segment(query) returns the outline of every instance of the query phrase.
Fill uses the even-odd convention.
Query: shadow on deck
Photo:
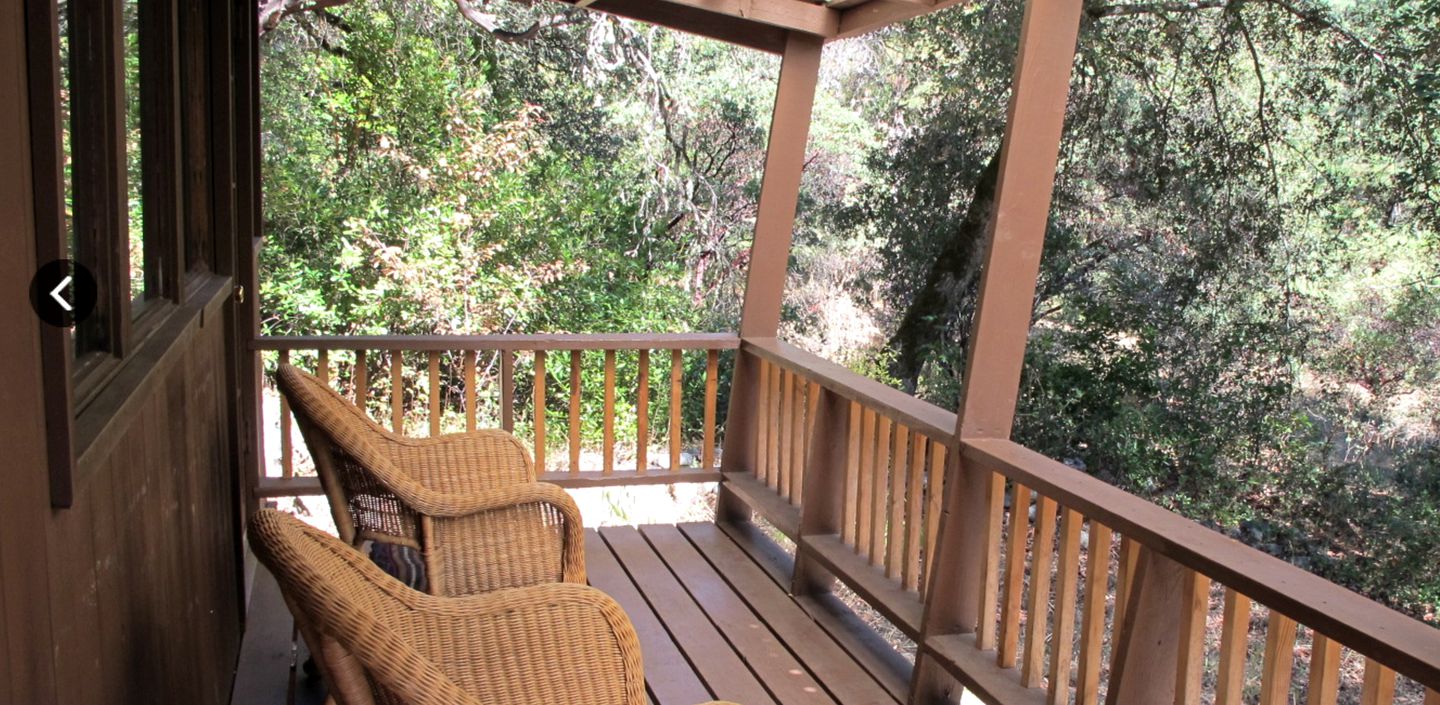
[[[649,697],[653,705],[690,705],[712,699],[732,700],[743,705],[896,705],[903,699],[910,664],[833,599],[792,598],[782,581],[789,575],[788,556],[748,528],[723,528],[711,523],[604,528],[586,531],[587,570],[591,584],[613,597],[629,614],[642,644]],[[260,567],[251,602],[250,618],[231,702],[237,705],[322,705],[324,689],[300,667],[308,655],[272,577]]]

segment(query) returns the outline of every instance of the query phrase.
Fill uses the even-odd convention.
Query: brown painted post
[[[799,532],[801,536],[837,534],[841,532],[845,501],[845,478],[850,418],[850,402],[838,394],[816,387],[821,390],[807,454],[807,465],[803,472],[808,481],[802,487],[801,514]],[[828,591],[834,578],[817,566],[808,554],[803,541],[797,541],[798,546],[792,582],[792,593],[797,595]]]
[[[1079,0],[1027,0],[1021,33],[998,179],[995,208],[987,232],[986,254],[957,423],[959,439],[1010,437],[1059,150],[1082,4]],[[999,480],[992,472],[969,472],[956,452],[950,459],[934,569],[929,576],[920,647],[909,699],[914,704],[942,701],[958,686],[930,660],[925,643],[933,635],[975,632],[995,561],[989,558],[996,549],[1000,530],[986,506]]]
[[[1123,622],[1115,627],[1115,642],[1106,701],[1107,705],[1124,705],[1130,703],[1173,703],[1177,694],[1177,672],[1183,636],[1176,625],[1188,611],[1186,593],[1191,571],[1172,560],[1142,547],[1135,572],[1133,587],[1127,596]]]
[[[54,351],[42,347],[43,329],[26,303],[28,283],[44,257],[54,254],[44,248],[57,244],[56,232],[41,231],[47,216],[36,212],[36,207],[57,207],[56,181],[36,167],[51,159],[51,169],[58,166],[59,135],[42,122],[31,123],[31,107],[26,82],[27,18],[30,28],[29,44],[54,46],[56,21],[52,3],[15,3],[0,5],[0,165],[0,214],[7,226],[0,233],[5,255],[0,258],[0,290],[9,304],[0,313],[6,334],[0,340],[0,395],[6,409],[6,423],[0,425],[0,444],[7,460],[0,468],[5,490],[0,496],[0,612],[0,689],[7,701],[48,705],[58,702],[50,580],[53,562],[46,534],[52,518],[47,458],[47,430],[45,370],[55,364]],[[51,211],[49,224],[56,225],[58,209]],[[54,86],[57,74],[51,73],[46,83]]]
[[[774,337],[777,333],[794,221],[823,43],[821,37],[793,32],[788,35],[782,60],[759,200],[755,233],[747,276],[740,331],[741,337]]]
[[[824,39],[814,35],[790,32],[785,41],[762,182],[740,326],[741,337],[773,338],[777,334],[795,213]],[[755,449],[756,421],[760,362],[741,351],[736,355],[721,463],[722,473],[750,472]],[[722,485],[716,512],[717,521],[733,521],[749,517],[748,509]]]

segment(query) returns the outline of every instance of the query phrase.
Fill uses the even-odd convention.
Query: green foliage
[[[1428,567],[1440,563],[1440,99],[1439,6],[1432,0],[1364,0],[1342,4],[1253,0],[1170,12],[1159,5],[1089,3],[1082,27],[1015,433],[1027,445],[1415,615],[1434,619],[1440,584]],[[265,245],[262,265],[265,332],[318,334],[730,330],[738,318],[777,63],[774,58],[570,9],[530,40],[506,42],[457,18],[450,3],[376,0],[298,16],[265,36]],[[958,397],[981,266],[987,177],[999,151],[1021,15],[1020,0],[998,0],[955,7],[877,35],[828,44],[809,147],[784,311],[786,336],[855,370],[951,407]],[[599,440],[601,359],[591,355],[583,366],[585,440]],[[667,420],[668,358],[652,356],[651,428],[660,436]],[[633,416],[635,359],[620,355],[617,415]],[[568,394],[568,360],[552,355],[548,391],[559,410]],[[704,358],[685,358],[685,400],[702,398]],[[502,21],[527,22],[543,10],[496,2]],[[897,334],[912,307],[933,300],[912,333]],[[687,434],[697,435],[702,409],[683,409]]]

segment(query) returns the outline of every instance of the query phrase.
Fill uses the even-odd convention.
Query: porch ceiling
[[[807,0],[558,0],[578,6],[668,27],[768,52],[779,53],[783,50],[786,32],[799,32],[829,39],[852,37],[959,3],[965,0],[830,0],[826,3]]]

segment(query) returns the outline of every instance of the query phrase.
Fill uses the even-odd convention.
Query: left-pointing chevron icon
[[[69,286],[74,278],[70,276],[66,276],[62,281],[49,292],[49,296],[55,300],[66,312],[73,312],[73,306],[61,296],[60,292]]]

